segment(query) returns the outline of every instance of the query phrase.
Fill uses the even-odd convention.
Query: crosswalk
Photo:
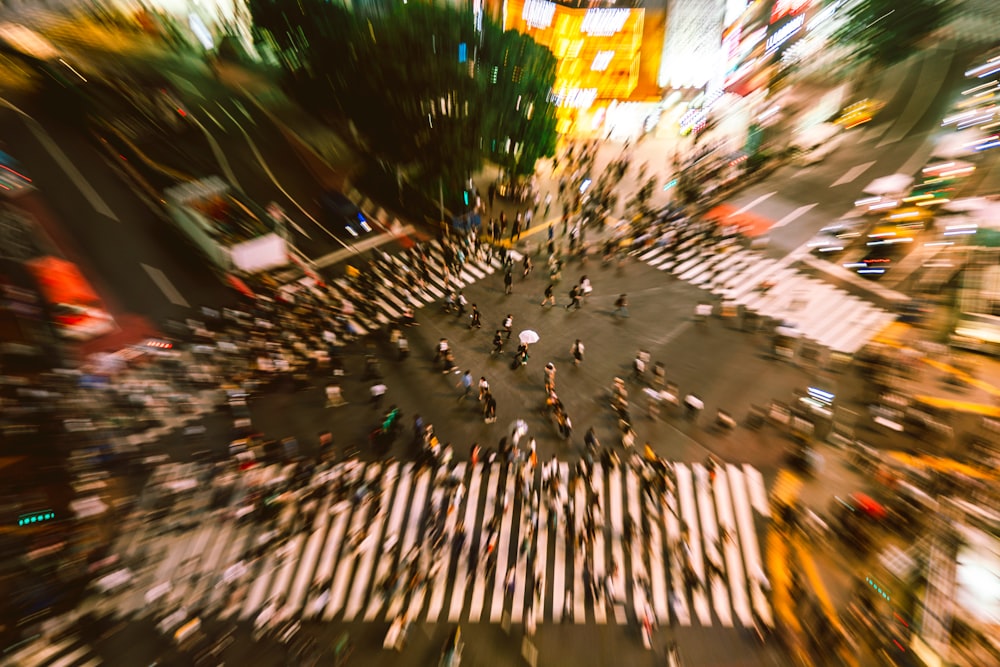
[[[76,635],[65,636],[65,637],[48,639],[40,638],[3,656],[3,664],[21,667],[96,667],[102,664],[102,660],[95,654],[91,646]]]
[[[795,329],[805,338],[833,351],[846,354],[854,354],[895,319],[895,315],[830,284],[810,277],[795,268],[796,255],[792,254],[780,260],[770,258],[756,250],[743,248],[729,240],[710,240],[708,230],[697,230],[678,236],[673,243],[638,251],[637,256],[643,262],[721,297],[723,302],[741,306],[747,311],[778,320]],[[767,289],[761,289],[762,284],[768,285]]]
[[[390,322],[398,322],[408,306],[416,311],[435,302],[440,302],[451,292],[462,289],[497,272],[502,266],[499,256],[493,252],[488,258],[469,256],[456,273],[446,273],[446,263],[440,240],[435,239],[422,243],[427,259],[427,272],[412,264],[413,254],[384,254],[374,267],[378,283],[378,293],[372,298],[361,301],[348,279],[342,276],[328,279],[320,289],[314,277],[306,276],[285,286],[286,291],[293,294],[298,290],[307,289],[320,299],[352,303],[353,308],[345,316],[354,336],[364,336]],[[411,272],[428,277],[421,288],[410,289],[403,277]],[[515,263],[523,260],[523,255],[514,250],[508,250],[509,256]]]
[[[171,604],[203,609],[222,618],[260,623],[276,619],[380,622],[403,616],[410,622],[628,624],[649,615],[659,623],[750,628],[756,618],[771,624],[771,606],[760,585],[762,571],[754,515],[767,501],[761,472],[749,465],[721,464],[712,474],[703,464],[669,463],[665,477],[644,466],[594,467],[590,492],[583,483],[571,484],[569,462],[551,464],[563,496],[540,492],[540,470],[531,470],[536,482],[525,487],[517,463],[457,464],[453,470],[416,467],[413,463],[363,463],[352,459],[338,464],[309,483],[320,490],[314,515],[289,500],[285,512],[315,517],[252,555],[255,546],[273,529],[219,515],[203,518],[198,526],[185,533],[151,541],[146,561],[152,564],[136,577],[136,585],[118,594],[109,604],[122,617],[166,613]],[[599,509],[589,547],[576,538],[588,531],[582,508],[593,501]],[[345,480],[347,496],[325,492],[325,479]],[[358,494],[357,488],[380,489],[380,494]]]

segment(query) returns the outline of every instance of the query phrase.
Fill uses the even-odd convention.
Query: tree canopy
[[[249,0],[255,26],[266,35],[299,88],[320,110],[337,112],[353,122],[367,149],[375,158],[401,168],[409,180],[426,188],[443,180],[448,190],[458,189],[491,158],[510,173],[518,175],[532,174],[536,160],[555,153],[555,110],[550,94],[555,78],[556,60],[549,50],[515,31],[504,32],[495,21],[483,16],[480,30],[471,10],[421,3],[396,4],[377,15],[356,14],[325,0]]]
[[[879,66],[888,66],[903,60],[911,54],[920,41],[944,25],[952,15],[953,3],[948,0],[864,0],[851,0],[845,11],[848,18],[833,36],[834,40],[850,48],[855,62]]]

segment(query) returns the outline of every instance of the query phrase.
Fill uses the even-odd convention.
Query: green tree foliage
[[[855,0],[850,0],[847,7],[838,11],[847,12],[846,20],[833,36],[834,40],[850,48],[856,62],[874,66],[888,66],[903,60],[913,52],[920,41],[942,26],[951,18],[954,4],[952,0]]]
[[[442,179],[450,192],[460,191],[465,181],[481,168],[486,157],[515,174],[531,174],[538,158],[555,154],[555,110],[549,96],[555,79],[555,60],[548,49],[515,32],[505,32],[494,22],[484,17],[481,33],[470,10],[419,2],[394,5],[377,15],[355,14],[325,0],[249,0],[256,28],[267,35],[296,83],[296,89],[320,111],[340,114],[353,122],[370,153],[378,160],[402,168],[410,181],[428,190]]]

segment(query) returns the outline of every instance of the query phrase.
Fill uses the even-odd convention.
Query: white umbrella
[[[912,185],[914,178],[911,176],[898,173],[876,179],[867,186],[864,190],[865,193],[875,195],[884,195],[901,193]]]
[[[533,330],[523,330],[519,335],[519,341],[524,344],[532,344],[538,342],[540,339],[539,335]]]

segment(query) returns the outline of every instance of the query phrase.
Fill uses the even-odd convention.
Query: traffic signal
[[[18,520],[18,526],[28,526],[53,520],[55,517],[55,513],[49,509],[44,511],[36,512],[22,515]]]

